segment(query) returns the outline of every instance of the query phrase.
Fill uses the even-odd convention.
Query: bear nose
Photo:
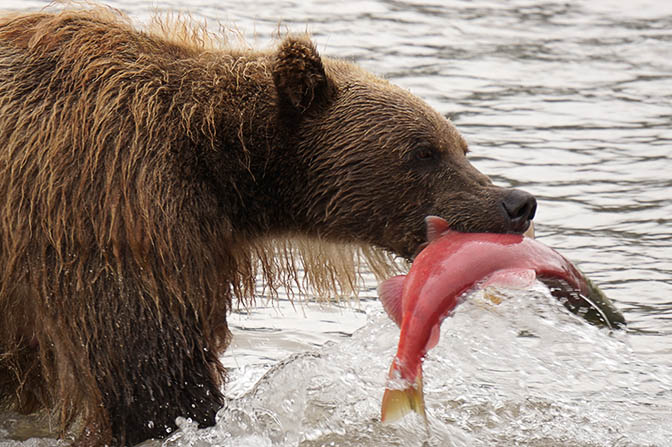
[[[510,189],[504,196],[501,203],[508,221],[508,231],[516,233],[523,233],[529,226],[530,222],[534,217],[538,205],[534,196],[524,191],[516,189]]]

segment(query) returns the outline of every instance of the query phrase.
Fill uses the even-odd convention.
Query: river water
[[[629,322],[628,331],[615,333],[589,325],[569,314],[539,285],[530,292],[510,294],[500,305],[493,305],[476,294],[443,324],[441,341],[425,361],[425,389],[430,425],[428,433],[419,418],[412,416],[392,425],[381,425],[378,414],[387,371],[396,349],[398,329],[385,317],[377,300],[373,275],[364,274],[361,297],[330,305],[258,299],[255,308],[231,316],[235,343],[221,359],[230,370],[227,407],[220,412],[216,427],[198,430],[186,420],[165,446],[447,446],[672,446],[672,82],[672,2],[597,0],[531,1],[356,0],[328,1],[120,0],[107,2],[143,23],[155,13],[182,10],[216,28],[217,23],[237,27],[252,45],[270,46],[278,30],[310,31],[323,54],[350,59],[419,95],[454,122],[471,144],[471,161],[497,183],[526,189],[538,197],[537,238],[576,262],[617,304]],[[39,434],[31,419],[6,415],[0,422],[0,446],[51,446],[63,444]],[[38,1],[0,0],[0,9],[38,9],[47,3]]]

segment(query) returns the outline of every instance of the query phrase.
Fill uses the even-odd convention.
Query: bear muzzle
[[[500,204],[504,212],[506,227],[506,231],[512,233],[524,233],[529,227],[535,215],[537,207],[537,203],[534,196],[524,191],[517,189],[510,189],[502,198]]]

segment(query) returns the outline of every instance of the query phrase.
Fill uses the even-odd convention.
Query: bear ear
[[[327,100],[329,92],[329,84],[322,61],[313,43],[306,37],[300,37],[290,36],[285,39],[277,50],[273,71],[273,78],[278,94],[281,108],[290,108],[294,113],[302,114],[312,107]]]

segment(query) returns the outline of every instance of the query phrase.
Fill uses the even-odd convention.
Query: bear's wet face
[[[299,98],[293,100],[301,113],[292,116],[296,134],[291,146],[295,153],[290,157],[294,174],[301,178],[301,191],[294,192],[290,205],[301,229],[328,239],[370,243],[409,259],[425,239],[423,219],[428,215],[437,215],[447,220],[454,230],[472,232],[525,232],[537,208],[534,197],[522,191],[498,187],[469,163],[467,143],[451,123],[415,96],[346,63],[324,59],[324,71],[308,97],[318,99],[312,108]]]

